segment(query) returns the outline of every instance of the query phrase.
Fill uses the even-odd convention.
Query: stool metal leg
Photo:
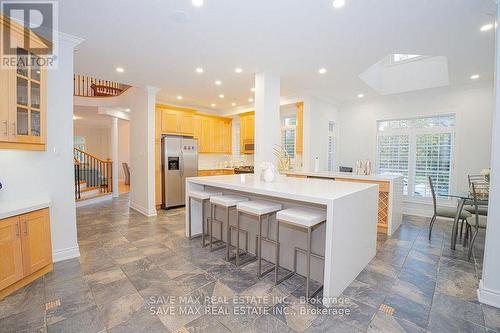
[[[237,211],[237,232],[236,249],[236,259],[235,257],[236,266],[238,267],[240,263],[239,260],[239,255],[240,257],[239,250],[240,228],[239,211]]]
[[[192,217],[191,214],[191,198],[189,195],[188,200],[188,217],[189,215],[188,228],[189,238],[190,240],[192,235],[191,226]]]
[[[277,228],[276,241],[275,260],[275,285],[279,284],[278,283],[278,277],[279,259],[279,254],[280,246],[279,235],[280,223],[278,219],[277,221]]]
[[[210,243],[210,252],[214,251],[213,250],[213,223],[215,215],[214,212],[214,206],[211,202],[210,204],[210,221],[209,225]]]
[[[258,243],[258,247],[256,250],[256,251],[258,254],[258,278],[262,277],[261,276],[261,270],[262,250],[262,219],[261,215],[258,216],[259,232]]]
[[[205,200],[201,200],[202,210],[201,208],[202,222],[202,247],[204,247],[206,246],[205,241],[205,218],[204,220],[205,212]],[[189,201],[191,204],[191,197]],[[191,215],[190,216],[191,218]]]
[[[229,216],[229,208],[226,207],[226,223],[227,228],[226,229],[226,261],[230,261],[230,255],[231,237],[230,225]]]
[[[307,244],[307,257],[306,261],[307,265],[306,271],[307,269],[306,284],[306,299],[308,302],[309,298],[310,276],[310,272],[311,254],[311,244],[312,232],[312,228],[308,227]]]

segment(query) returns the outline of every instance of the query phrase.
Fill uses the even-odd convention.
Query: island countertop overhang
[[[379,188],[376,184],[342,182],[334,182],[328,179],[291,178],[291,177],[280,176],[273,182],[265,182],[259,179],[254,174],[243,174],[239,175],[230,175],[199,177],[191,177],[186,179],[186,181],[206,186],[224,188],[230,190],[242,192],[250,192],[255,194],[292,200],[303,201],[319,204],[326,205],[333,201],[370,188]]]

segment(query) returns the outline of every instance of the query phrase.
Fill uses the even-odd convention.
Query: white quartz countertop
[[[315,203],[320,204],[327,204],[334,200],[354,193],[372,188],[379,187],[375,184],[340,182],[333,182],[327,179],[296,178],[283,176],[278,176],[274,182],[268,183],[262,181],[257,177],[252,174],[242,174],[240,175],[231,175],[187,178],[187,182],[208,186],[243,192],[276,197],[281,198]]]
[[[0,201],[0,219],[4,219],[10,217],[23,214],[40,209],[47,208],[51,206],[51,202],[50,198],[46,197],[38,197],[34,198],[30,198],[14,200]]]
[[[353,173],[345,172],[326,172],[328,171],[320,172],[294,171],[291,171],[286,173],[292,175],[297,175],[313,177],[336,178],[346,178],[366,180],[379,181],[392,181],[399,178],[404,177],[401,175],[381,174],[361,175],[357,175]]]

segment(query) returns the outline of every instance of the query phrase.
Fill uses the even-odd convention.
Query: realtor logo
[[[0,24],[1,28],[2,48],[2,57],[1,61],[2,67],[8,67],[19,66],[18,58],[20,48],[36,57],[39,67],[54,67],[54,62],[57,58],[56,53],[57,47],[57,33],[58,29],[57,8],[58,3],[55,1],[23,1],[19,0],[15,1],[0,0],[4,24]]]

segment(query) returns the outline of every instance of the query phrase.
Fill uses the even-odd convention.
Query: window
[[[297,120],[296,116],[288,116],[283,118],[283,124],[281,128],[281,143],[284,150],[288,153],[291,158],[295,158],[296,134],[296,126]]]
[[[327,158],[328,160],[328,171],[335,171],[336,167],[336,156],[337,146],[336,127],[336,123],[332,121],[329,121],[328,132]]]
[[[429,197],[431,193],[428,182],[427,177],[431,176],[434,182],[436,194],[443,197],[450,192],[451,180],[453,142],[455,122],[455,115],[441,115],[439,116],[382,121],[378,121],[378,144],[377,165],[379,173],[400,174],[404,175],[404,194],[414,197]]]

